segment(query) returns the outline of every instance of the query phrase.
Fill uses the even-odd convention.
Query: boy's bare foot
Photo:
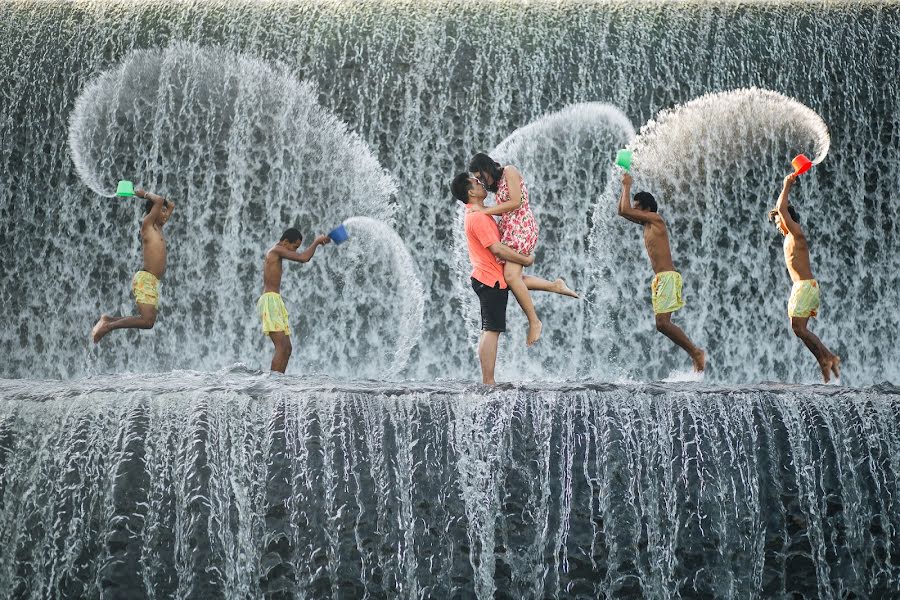
[[[703,372],[705,368],[706,360],[706,354],[704,350],[698,349],[696,354],[692,354],[693,370],[696,372]]]
[[[553,291],[556,293],[574,298],[579,298],[578,294],[573,290],[568,287],[564,279],[558,278],[554,283],[554,287]]]
[[[536,320],[533,322],[529,322],[529,326],[527,338],[526,342],[528,346],[534,345],[539,339],[541,335],[542,327],[542,323],[540,320]]]
[[[830,379],[831,365],[832,363],[831,358],[825,358],[819,362],[820,369],[825,383],[829,383]]]
[[[830,368],[836,378],[840,379],[840,367],[841,359],[836,355],[832,355],[830,363]]]
[[[109,316],[104,314],[100,318],[91,331],[91,335],[93,343],[97,343],[110,331],[108,325],[111,320]]]

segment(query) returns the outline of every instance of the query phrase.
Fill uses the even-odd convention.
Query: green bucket
[[[629,172],[632,164],[633,158],[633,151],[631,150],[623,149],[618,151],[617,156],[616,154],[615,164],[621,167],[626,171]]]
[[[124,180],[120,180],[117,187],[116,196],[123,197],[129,197],[134,196],[134,184],[130,181]]]

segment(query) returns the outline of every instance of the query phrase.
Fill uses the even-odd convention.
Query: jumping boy
[[[817,360],[825,383],[829,382],[831,373],[840,378],[840,359],[827,348],[807,327],[809,318],[816,316],[820,306],[820,292],[818,284],[811,271],[808,243],[800,226],[798,213],[789,203],[788,198],[789,192],[797,176],[792,174],[784,178],[782,190],[775,208],[768,213],[769,220],[774,223],[784,237],[783,249],[786,266],[793,284],[788,304],[788,313],[794,334],[801,339]]]
[[[134,275],[132,282],[132,291],[134,295],[139,315],[126,317],[102,315],[91,331],[92,341],[97,344],[111,330],[128,328],[149,329],[153,328],[157,317],[159,298],[159,285],[166,268],[166,244],[162,230],[175,208],[174,203],[156,194],[137,188],[134,195],[145,200],[145,213],[140,230],[143,252],[143,268]]]
[[[325,235],[318,236],[309,247],[300,253],[297,252],[302,240],[302,234],[296,228],[289,228],[283,234],[279,242],[269,249],[265,256],[263,275],[264,283],[264,292],[257,302],[257,311],[262,322],[264,334],[270,337],[275,347],[270,370],[284,373],[293,349],[290,339],[291,332],[288,313],[280,294],[280,289],[282,274],[282,259],[305,263],[311,259],[319,246],[329,243],[330,239]]]
[[[657,213],[657,203],[650,192],[640,192],[634,196],[635,206],[631,202],[631,191],[632,177],[626,172],[622,178],[623,188],[618,207],[618,214],[631,221],[642,225],[645,247],[655,275],[651,283],[652,301],[657,330],[663,334],[688,353],[691,358],[695,372],[702,372],[705,368],[706,357],[705,352],[693,343],[679,326],[672,322],[671,314],[684,306],[681,275],[674,268],[665,220]]]

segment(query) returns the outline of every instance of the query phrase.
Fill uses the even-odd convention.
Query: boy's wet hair
[[[152,209],[153,205],[153,201],[151,200],[146,200],[144,210],[144,215],[145,215],[149,214]],[[163,200],[163,206],[167,208],[169,204],[168,200],[164,199]]]
[[[655,213],[658,211],[658,206],[656,201],[652,194],[648,192],[639,192],[634,197],[634,201],[638,203],[643,208]]]
[[[788,205],[788,212],[791,217],[796,223],[800,223],[799,215],[792,205]],[[778,213],[777,209],[771,209],[768,214],[768,219],[770,223],[775,223],[775,217]]]
[[[464,204],[468,204],[468,192],[473,187],[469,179],[470,177],[468,173],[463,172],[456,175],[450,185],[451,192],[454,197],[455,198]]]
[[[501,165],[495,161],[488,155],[484,153],[477,153],[471,160],[468,167],[469,172],[474,173],[476,172],[484,174],[489,174],[493,180],[492,185],[487,185],[486,181],[483,182],[488,190],[492,192],[496,192],[498,188],[499,182],[502,177],[503,173]]]
[[[290,243],[302,242],[302,234],[298,229],[294,228],[290,228],[285,230],[281,237],[281,241],[286,241]]]

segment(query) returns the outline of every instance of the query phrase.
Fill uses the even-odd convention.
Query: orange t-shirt
[[[498,226],[491,216],[483,213],[471,212],[467,205],[465,217],[465,230],[470,260],[473,266],[471,277],[492,288],[498,281],[501,289],[506,289],[507,285],[503,276],[503,268],[488,247],[500,241]]]

